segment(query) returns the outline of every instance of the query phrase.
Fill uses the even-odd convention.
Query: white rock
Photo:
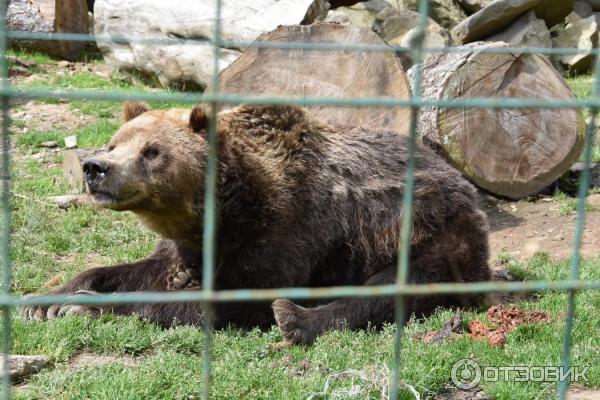
[[[64,138],[65,147],[68,149],[71,149],[77,147],[77,137],[74,135],[70,136],[68,136]]]
[[[558,31],[557,35],[553,40],[553,47],[586,49],[590,50],[596,45],[596,41],[598,26],[595,15],[592,15],[587,18],[582,18],[573,11],[566,18],[566,25]],[[573,55],[564,55],[559,57],[560,62],[574,70],[584,72],[590,69],[593,57],[590,53],[582,53]]]
[[[96,0],[94,10],[94,32],[97,37],[97,43],[108,65],[115,69],[139,71],[159,80],[161,84],[181,86],[191,84],[205,86],[210,82],[214,67],[212,46],[202,40],[212,39],[215,12],[215,0],[170,0]],[[275,29],[279,25],[309,23],[322,19],[326,16],[328,4],[325,0],[258,0],[251,2],[222,0],[221,25],[222,39],[230,41],[253,41],[261,34]],[[221,49],[218,67],[220,71],[233,62],[240,54],[240,48]],[[176,39],[174,44],[156,44],[147,42],[148,39]],[[110,40],[109,35],[125,39],[121,41]],[[197,42],[184,41],[195,38]]]

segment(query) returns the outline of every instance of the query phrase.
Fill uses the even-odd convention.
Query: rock
[[[575,12],[578,16],[582,18],[586,18],[592,15],[593,14],[593,10],[591,5],[585,2],[581,1],[576,1],[573,7],[573,12]]]
[[[550,28],[563,21],[566,16],[573,10],[575,0],[542,0],[534,9],[538,18],[544,19],[548,27]]]
[[[447,29],[450,29],[467,17],[463,9],[453,0],[429,0],[430,18],[437,22],[443,27]],[[418,11],[418,0],[389,0],[387,4],[399,10],[405,10]]]
[[[502,41],[516,47],[518,46],[540,48],[552,48],[552,41],[550,33],[544,21],[537,18],[534,11],[529,11],[518,19],[510,26],[500,33],[488,37],[485,41]]]
[[[352,24],[359,27],[370,29],[372,28],[378,14],[385,9],[391,9],[391,6],[385,0],[370,0],[372,1],[361,2],[349,7],[340,7],[335,10],[328,13],[326,21],[329,22],[339,22],[331,18],[336,18],[342,21],[341,14]]]
[[[566,26],[558,28],[556,36],[553,40],[554,47],[567,48],[574,48],[591,50],[590,52],[571,55],[567,55],[557,56],[556,59],[569,68],[578,72],[587,72],[591,67],[593,59],[591,51],[597,43],[597,35],[598,23],[594,14],[586,18],[581,18],[576,12],[571,12],[566,18]]]
[[[77,195],[71,195],[51,196],[47,199],[52,203],[57,205],[61,209],[68,209],[72,207],[77,207],[88,203],[87,196],[79,194]]]
[[[36,373],[47,366],[48,362],[48,358],[44,356],[18,355],[9,355],[8,372],[11,379],[23,378]],[[2,361],[0,363],[0,373],[4,374]],[[5,354],[0,354],[1,358]]]
[[[581,0],[587,3],[592,7],[593,11],[600,11],[600,0]]]
[[[509,25],[518,17],[522,14],[538,5],[543,0],[496,0],[483,9],[467,18],[453,28],[451,32],[454,40],[460,43],[469,43],[486,38],[491,35],[497,33],[501,30]]]
[[[376,18],[372,29],[381,36],[388,44],[409,47],[411,39],[416,35],[418,20],[418,13],[410,10],[400,10],[392,8],[386,8],[379,13]],[[427,34],[424,46],[430,48],[443,47],[451,44],[451,39],[449,33],[434,21],[430,17],[427,28]]]
[[[40,147],[47,148],[53,148],[58,147],[59,144],[58,141],[54,141],[48,141],[40,143]]]
[[[472,14],[479,11],[490,4],[493,0],[456,0],[468,14]]]
[[[75,135],[71,135],[64,138],[65,147],[68,149],[72,149],[77,147],[77,138]]]
[[[453,28],[467,17],[466,13],[452,0],[430,0],[430,17],[444,28],[449,29]]]
[[[181,0],[164,1],[160,0],[96,0],[94,7],[94,32],[97,37],[97,44],[110,68],[128,71],[137,71],[151,78],[156,78],[163,86],[186,87],[205,87],[211,80],[214,67],[212,46],[206,40],[212,38],[215,4],[214,0],[199,0],[192,2]],[[222,38],[229,41],[253,41],[261,34],[275,29],[279,25],[308,24],[326,17],[328,4],[326,0],[259,0],[247,5],[231,0],[223,0],[221,14],[221,26]],[[221,49],[218,67],[220,71],[240,56],[240,49],[235,46]],[[164,39],[173,39],[174,43],[161,44],[135,41],[149,38]],[[108,36],[117,36],[125,40],[109,40]],[[192,43],[185,39],[196,39]]]
[[[350,24],[351,22],[348,16],[344,12],[336,10],[330,10],[327,15],[327,16],[324,21],[325,22],[335,23],[342,24]]]

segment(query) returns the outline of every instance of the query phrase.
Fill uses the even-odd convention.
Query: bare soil
[[[16,133],[25,133],[33,131],[44,132],[58,130],[74,130],[84,126],[95,121],[94,117],[89,115],[85,115],[72,110],[69,104],[48,104],[31,101],[11,111],[11,119],[19,123],[15,126]]]
[[[542,198],[535,201],[522,200],[515,202],[492,199],[488,197],[483,202],[483,209],[487,213],[490,226],[490,243],[492,264],[499,268],[498,256],[504,252],[520,260],[530,259],[536,252],[547,252],[551,258],[557,260],[568,259],[572,256],[576,221],[576,214],[568,215],[561,215],[560,208],[560,203],[552,198]],[[582,240],[581,253],[583,257],[595,257],[600,254],[600,194],[593,194],[588,197],[588,203],[591,207],[597,209],[588,211]]]

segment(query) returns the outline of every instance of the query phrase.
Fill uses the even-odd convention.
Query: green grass
[[[559,204],[559,210],[560,214],[564,216],[573,215],[577,212],[578,199],[570,196],[562,192],[559,192],[553,196],[554,200]],[[589,212],[595,211],[596,207],[586,202],[586,210]]]
[[[578,75],[580,76],[571,77],[566,79],[568,84],[571,88],[577,97],[583,99],[590,97],[592,94],[592,88],[594,84],[594,78],[590,75]],[[598,138],[596,138],[596,143],[593,147],[592,152],[592,158],[593,162],[600,162],[600,147],[598,144]],[[585,116],[589,115],[588,110],[585,110]]]
[[[117,121],[110,119],[101,119],[97,122],[72,131],[58,130],[43,132],[33,131],[18,136],[16,140],[17,144],[32,150],[39,150],[42,143],[49,141],[58,141],[60,146],[64,146],[64,137],[76,134],[78,146],[84,148],[99,147],[107,143],[114,134],[120,125]]]
[[[594,78],[590,75],[579,75],[579,76],[567,78],[567,83],[572,89],[575,94],[578,98],[586,98],[591,96],[592,92],[592,88],[594,84]]]
[[[201,330],[185,327],[161,330],[150,324],[123,317],[106,316],[101,319],[69,318],[42,323],[14,320],[13,349],[19,353],[45,354],[51,357],[54,367],[28,379],[26,389],[17,391],[17,398],[81,399],[199,398],[201,384],[201,351],[204,338]],[[214,339],[213,385],[212,394],[215,399],[247,398],[258,399],[306,398],[309,394],[321,390],[329,373],[351,369],[365,370],[390,367],[394,329],[391,324],[382,331],[331,332],[319,338],[314,346],[290,348],[276,353],[269,351],[269,345],[282,339],[277,330],[243,332],[231,329],[217,332]],[[522,326],[509,335],[505,348],[493,348],[483,342],[473,341],[464,336],[436,346],[413,340],[414,334],[438,328],[453,314],[449,311],[441,311],[425,321],[411,321],[404,333],[402,378],[427,398],[449,382],[452,363],[465,357],[473,357],[480,365],[499,366],[522,365],[559,365],[566,300],[566,294],[552,292],[541,295],[536,302],[523,302],[518,305],[527,310],[538,309],[548,312],[554,320],[549,324]],[[600,325],[600,316],[597,312],[600,302],[596,293],[584,292],[577,297],[577,321],[574,334],[573,364],[589,367],[587,386],[600,386],[600,364],[597,359],[600,346],[594,334]],[[484,384],[487,395],[500,399],[521,399],[552,398],[555,386],[538,383],[498,382]],[[142,357],[139,366],[106,365],[73,372],[66,367],[68,358],[83,351],[108,355],[133,355]],[[520,266],[536,279],[566,279],[568,272],[568,262],[553,262],[543,255],[538,255],[530,263]],[[583,263],[582,280],[600,280],[600,260],[590,260]],[[476,318],[486,322],[485,313],[467,312],[464,317],[466,321]],[[348,388],[350,381],[333,381],[333,389]],[[548,396],[538,397],[543,390]],[[406,393],[404,399],[412,398]]]

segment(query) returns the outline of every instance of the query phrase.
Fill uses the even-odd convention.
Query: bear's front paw
[[[186,268],[185,266],[177,265],[170,268],[167,278],[167,290],[173,290],[192,289],[201,287],[200,274],[193,268]]]
[[[39,321],[50,320],[61,317],[73,315],[88,316],[96,316],[101,315],[103,311],[101,307],[92,305],[62,304],[62,305],[55,304],[51,305],[33,305],[25,306],[20,309],[20,313],[25,319]],[[77,295],[91,295],[97,292],[86,290],[80,290],[72,294]],[[35,296],[26,296],[30,298]]]
[[[309,316],[310,310],[297,305],[290,300],[286,299],[278,299],[273,302],[272,307],[274,314],[275,320],[286,340],[296,344],[309,344],[313,343],[319,333],[318,327],[311,323]]]

